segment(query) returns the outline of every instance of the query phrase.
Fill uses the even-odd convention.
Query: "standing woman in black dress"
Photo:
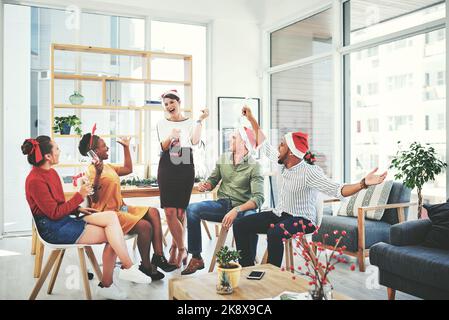
[[[191,119],[186,117],[181,113],[180,106],[181,101],[179,95],[175,89],[162,94],[162,103],[167,115],[157,125],[158,138],[161,145],[161,153],[158,171],[158,183],[160,191],[160,196],[161,206],[165,212],[168,226],[172,235],[173,241],[170,250],[170,254],[169,263],[174,264],[180,269],[181,264],[186,264],[187,254],[184,241],[185,227],[185,210],[189,203],[194,182],[195,172],[193,160],[192,147],[198,144],[201,138],[202,124],[203,120],[207,118],[209,114],[208,109],[201,110],[202,114],[196,122]]]

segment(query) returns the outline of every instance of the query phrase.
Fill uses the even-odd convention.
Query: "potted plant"
[[[54,124],[53,129],[54,133],[59,133],[62,135],[69,135],[71,131],[71,129],[73,126],[76,133],[76,134],[81,136],[82,135],[81,124],[81,120],[75,115],[70,115],[72,116],[55,117],[54,120]]]
[[[217,262],[217,268],[219,285],[223,278],[229,279],[230,284],[233,289],[237,288],[239,283],[242,267],[237,262],[240,257],[240,251],[234,250],[230,250],[227,246],[223,246],[216,254]],[[222,274],[225,273],[225,275]]]
[[[78,91],[74,91],[74,93],[69,97],[69,101],[74,105],[81,105],[84,101],[84,96]]]
[[[229,277],[227,273],[225,272],[219,272],[219,282],[216,288],[218,294],[227,295],[227,294],[231,294],[233,291],[232,285],[231,285]]]
[[[280,225],[287,237],[291,237],[293,242],[292,247],[294,250],[294,256],[300,256],[304,261],[304,266],[298,266],[296,271],[292,266],[290,271],[305,277],[309,279],[309,297],[313,300],[331,300],[333,288],[328,275],[335,269],[335,265],[340,264],[346,264],[349,262],[342,256],[345,249],[346,251],[346,246],[340,246],[342,240],[347,234],[346,230],[340,231],[336,230],[332,232],[336,237],[335,242],[330,250],[326,250],[327,240],[330,234],[324,234],[322,242],[307,242],[305,231],[306,227],[301,219],[299,222],[294,224],[298,227],[299,232],[292,234],[286,230],[282,224]],[[351,264],[350,271],[355,271],[355,264]],[[318,228],[314,231],[314,235],[318,234]],[[292,275],[293,280],[296,280],[296,276]],[[284,237],[283,242],[288,241]],[[283,267],[281,271],[287,271]],[[274,224],[269,227],[274,228]]]
[[[399,180],[402,180],[405,186],[411,189],[417,188],[418,198],[418,218],[421,218],[423,203],[422,189],[424,184],[435,179],[435,176],[439,175],[448,164],[438,159],[438,158],[434,148],[428,145],[424,146],[417,142],[413,142],[409,147],[408,150],[399,150],[391,162],[390,169],[393,168],[397,170],[395,178]],[[400,148],[400,140],[398,144]]]

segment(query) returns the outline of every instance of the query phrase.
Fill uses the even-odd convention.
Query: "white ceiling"
[[[154,17],[189,21],[206,22],[217,19],[230,20],[244,22],[253,22],[262,25],[282,18],[287,15],[296,14],[306,7],[309,8],[328,0],[125,0],[22,0],[17,0],[17,2],[36,3],[44,5],[51,5],[59,7],[62,5],[78,5],[83,8],[99,12],[104,12],[111,13],[122,12],[124,16],[128,14],[143,15],[149,15]]]

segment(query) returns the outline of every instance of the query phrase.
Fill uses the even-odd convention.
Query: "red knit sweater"
[[[71,199],[66,202],[65,199],[62,184],[58,173],[53,169],[48,170],[37,167],[33,167],[26,180],[25,186],[26,190],[26,197],[33,215],[38,216],[46,216],[52,220],[58,220],[74,212],[83,201],[81,194],[77,192]]]

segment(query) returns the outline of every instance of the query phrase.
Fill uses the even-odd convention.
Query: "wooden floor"
[[[27,299],[35,283],[32,273],[35,257],[30,255],[31,237],[20,237],[18,238],[9,238],[0,240],[0,272],[1,276],[0,287],[0,299]],[[354,272],[350,271],[348,266],[337,266],[331,277],[332,282],[336,290],[354,299],[373,300],[382,300],[387,298],[386,288],[377,286],[377,268],[370,265],[367,258],[368,267],[366,273]],[[69,250],[65,256],[52,295],[46,295],[46,284],[41,291],[37,299],[59,299],[84,299],[81,279],[78,268],[78,258],[76,250]],[[168,278],[173,277],[180,277],[180,270],[167,274],[163,280],[147,285],[132,284],[118,280],[115,282],[121,287],[127,291],[130,299],[142,299],[159,300],[168,298]],[[208,266],[211,253],[214,247],[216,238],[209,240],[203,231],[203,256],[206,260]],[[265,238],[261,238],[259,242],[258,255],[261,260],[266,245]],[[417,299],[415,297],[397,292],[397,300]],[[98,260],[101,261],[101,246],[94,249]],[[99,282],[95,279],[90,281],[92,290]],[[135,261],[140,261],[137,251],[134,257]],[[130,240],[128,244],[130,252],[132,251],[132,243]],[[231,245],[232,234],[228,238],[228,245]],[[207,272],[206,268],[197,274]],[[212,224],[209,229],[213,232],[214,228]],[[98,298],[93,290],[93,297]],[[165,247],[166,256],[169,250]],[[49,256],[47,251],[44,260]]]

